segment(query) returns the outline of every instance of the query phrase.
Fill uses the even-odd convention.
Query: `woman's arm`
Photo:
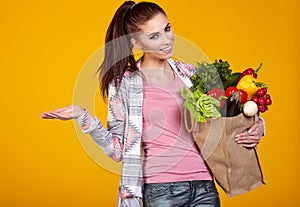
[[[97,117],[92,117],[94,116],[90,115],[88,111],[84,111],[86,112],[80,117],[76,119],[76,120],[81,127],[83,132],[84,133],[88,133],[97,144],[104,152],[106,154],[114,160],[118,162],[122,160],[123,145],[121,141],[118,136],[113,134],[112,131],[115,129],[111,128],[112,129],[108,130],[104,127]]]
[[[105,128],[99,120],[99,119],[90,115],[88,111],[79,106],[73,105],[62,108],[56,109],[52,111],[43,113],[41,117],[45,119],[54,119],[67,120],[74,119],[78,122],[82,129],[83,133],[89,133],[93,140],[101,147],[105,154],[109,156],[114,160],[118,162],[122,160],[123,149],[123,145],[125,126],[125,118],[126,114],[123,100],[123,94],[118,93],[114,86],[112,86],[109,91],[110,91],[108,99],[108,129]]]

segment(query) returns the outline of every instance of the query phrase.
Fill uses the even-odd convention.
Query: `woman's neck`
[[[167,59],[162,60],[158,59],[152,59],[145,57],[143,57],[141,63],[141,68],[146,69],[146,68],[151,69],[158,69],[169,70],[170,68],[170,66]]]
[[[147,60],[147,58],[143,58],[140,65],[140,70],[142,71],[145,76],[147,80],[153,83],[161,85],[167,85],[171,83],[175,80],[175,75],[167,59],[155,61],[151,59],[151,61]]]

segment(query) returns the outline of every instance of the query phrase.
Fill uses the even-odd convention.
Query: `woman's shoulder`
[[[178,68],[188,70],[195,70],[196,68],[196,66],[194,64],[186,63],[180,60],[173,60],[174,63]]]
[[[134,71],[126,70],[123,75],[123,78],[134,78],[138,75],[139,71],[138,70]]]
[[[197,68],[195,65],[186,63],[184,62],[183,61],[170,59],[170,60],[176,68],[179,73],[180,74],[184,76],[186,76],[190,77],[196,72]]]
[[[129,71],[125,71],[120,81],[119,77],[118,80],[119,85],[120,83],[119,88],[124,88],[124,87],[126,88],[132,84],[132,82],[138,82],[140,78],[140,72],[138,71],[131,71],[127,70]],[[110,86],[115,87],[116,85],[114,80],[112,80],[110,84]]]
[[[141,78],[141,74],[140,70],[138,70],[132,71],[128,70],[126,71],[125,71],[123,75],[123,79],[129,81],[135,80]]]
[[[125,71],[125,73],[123,75],[121,83],[121,86],[128,89],[130,87],[142,87],[143,81],[141,72],[138,70],[134,71]]]

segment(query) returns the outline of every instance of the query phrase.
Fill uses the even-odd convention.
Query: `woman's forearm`
[[[79,124],[80,125],[83,132],[84,133],[88,133],[97,144],[104,152],[106,154],[114,160],[118,162],[122,160],[123,146],[120,140],[121,140],[118,136],[113,134],[114,133],[110,132],[114,130],[107,130],[102,124],[98,118],[91,116],[87,110],[83,115],[76,119],[76,120]]]

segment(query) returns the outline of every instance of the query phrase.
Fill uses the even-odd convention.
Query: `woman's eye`
[[[152,35],[151,34],[150,39],[156,39],[160,36],[156,34]]]
[[[169,24],[165,29],[166,33],[167,32],[171,30],[171,26]]]

